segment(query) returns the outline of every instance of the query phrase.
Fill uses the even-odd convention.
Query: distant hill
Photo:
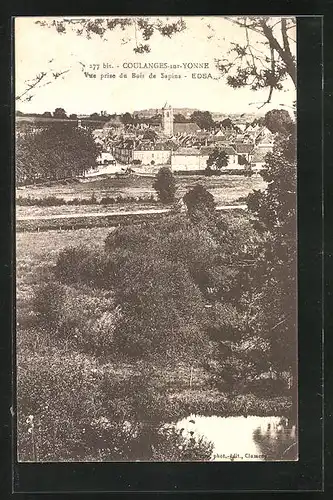
[[[150,109],[146,109],[136,110],[132,114],[142,117],[151,117],[161,112],[161,108],[148,108]],[[174,115],[175,114],[183,114],[187,119],[194,111],[198,111],[198,109],[197,108],[173,108]]]
[[[237,123],[246,122],[252,122],[256,118],[262,115],[259,113],[226,113],[215,111],[211,111],[212,116],[215,121],[221,121],[228,118]],[[150,118],[161,112],[161,108],[150,108],[148,109],[143,109],[134,111],[133,114],[139,117],[143,117]],[[198,111],[206,111],[205,109],[193,108],[184,107],[184,108],[173,108],[174,114],[181,114],[187,118],[189,118],[193,112]],[[262,113],[263,117],[266,113]]]

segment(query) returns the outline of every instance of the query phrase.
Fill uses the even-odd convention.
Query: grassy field
[[[48,206],[43,207],[39,206],[24,206],[16,205],[16,214],[17,218],[24,217],[34,217],[58,215],[66,214],[67,215],[85,214],[111,212],[109,213],[116,212],[135,211],[159,208],[163,208],[163,204],[144,204],[128,203],[120,204],[119,203],[112,205],[70,205]]]
[[[156,193],[152,187],[153,181],[153,177],[131,176],[130,177],[117,179],[110,177],[67,184],[37,185],[17,189],[17,197],[24,197],[43,198],[53,196],[69,201],[75,198],[82,199],[88,199],[94,194],[98,201],[103,197],[108,196],[115,197],[120,196],[125,198],[129,196],[134,197],[156,195]],[[249,192],[255,189],[265,189],[265,184],[260,176],[246,177],[238,175],[224,175],[219,177],[191,176],[184,176],[178,175],[176,178],[178,188],[176,196],[180,198],[182,196],[197,183],[201,184],[213,194],[218,205],[227,204],[231,203],[240,198],[247,196]],[[18,207],[20,211],[25,210],[30,207]]]

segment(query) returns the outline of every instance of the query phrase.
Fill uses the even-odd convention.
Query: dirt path
[[[125,216],[136,215],[145,215],[163,213],[169,213],[171,209],[141,209],[143,210],[131,211],[118,211],[98,212],[76,213],[60,214],[50,215],[40,215],[20,216],[16,217],[17,221],[53,220],[64,219],[71,219],[99,217]],[[225,205],[217,207],[216,210],[220,211],[224,210],[228,210],[239,209],[244,210],[248,207],[244,204],[239,204],[237,205]]]

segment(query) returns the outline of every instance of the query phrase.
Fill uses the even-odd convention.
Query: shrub
[[[190,218],[194,221],[200,220],[202,216],[209,216],[214,213],[216,204],[215,203],[213,195],[202,186],[199,184],[187,192],[183,198],[185,204]]]
[[[56,282],[51,282],[41,286],[36,290],[33,302],[33,308],[41,325],[47,325],[51,330],[57,327],[63,304],[64,296],[64,288]]]
[[[205,439],[204,437],[185,437],[180,430],[176,429],[171,425],[161,427],[158,435],[159,439],[154,443],[153,452],[153,459],[156,461],[163,461],[178,462],[185,461],[189,462],[202,461],[208,461],[211,459],[213,451],[213,444]]]
[[[129,251],[132,252],[144,252],[149,250],[160,244],[160,241],[158,237],[158,232],[154,233],[148,229],[149,226],[144,227],[133,225],[121,226],[109,234],[105,241],[105,250],[108,252],[113,252],[117,249],[123,252]]]
[[[202,322],[205,315],[204,303],[200,291],[193,282],[185,267],[180,263],[176,263],[154,256],[133,254],[130,258],[125,260],[116,273],[115,286],[117,302],[122,306],[122,318],[115,335],[116,342],[120,349],[131,357],[162,356],[167,355],[175,359],[199,357],[205,351],[205,340],[202,331]]]
[[[167,167],[162,167],[157,174],[154,182],[153,187],[156,191],[161,202],[166,204],[171,203],[175,200],[176,186],[175,179],[173,174],[171,170]]]
[[[23,197],[19,197],[15,200],[18,205],[29,206],[39,206],[43,207],[48,206],[58,206],[65,205],[66,203],[65,199],[52,196],[47,197],[43,198],[33,198],[29,196],[29,197],[25,198]]]
[[[47,357],[34,354],[25,359],[21,357],[18,364],[17,387],[18,427],[18,455],[20,461],[33,461],[82,460],[87,454],[87,447],[85,442],[83,429],[87,426],[91,412],[89,408],[89,394],[93,394],[93,380],[88,377],[79,356],[71,355],[52,357]]]
[[[114,267],[115,265],[113,256],[106,253],[102,250],[91,250],[83,246],[76,247],[67,247],[59,252],[55,268],[55,276],[61,281],[65,283],[74,283],[81,282],[86,283],[94,287],[101,288],[110,289],[114,279]]]
[[[154,384],[153,373],[143,365],[138,367],[138,372],[125,379],[116,381],[113,374],[90,359],[78,354],[69,354],[60,351],[47,358],[34,354],[27,359],[22,357],[19,364],[17,393],[18,407],[18,453],[20,461],[86,461],[131,460],[204,460],[210,457],[211,445],[203,440],[188,439],[175,429],[174,424],[164,425],[171,417],[169,401],[164,394],[159,392]]]
[[[112,294],[108,292],[81,285],[80,289],[54,283],[50,283],[37,289],[35,296],[35,309],[38,321],[44,332],[52,333],[58,339],[65,339],[73,347],[85,352],[89,352],[95,355],[103,355],[114,352],[114,332],[119,316],[119,311],[116,307]]]
[[[105,197],[101,198],[100,203],[101,205],[105,205],[114,204],[116,200],[112,197],[106,196],[108,197]]]
[[[72,246],[64,249],[59,252],[55,268],[55,273],[58,278],[63,281],[68,283],[76,281],[82,277],[82,272],[84,273],[85,270],[83,264],[86,260],[86,259],[92,255],[92,251],[82,246],[78,246],[76,247]]]
[[[239,341],[247,332],[248,325],[244,313],[239,311],[235,306],[227,303],[221,303],[217,302],[211,309],[209,325],[209,332],[211,339],[218,342],[233,341]]]
[[[79,198],[75,198],[71,200],[69,200],[67,201],[67,205],[79,205],[81,204],[81,200]]]

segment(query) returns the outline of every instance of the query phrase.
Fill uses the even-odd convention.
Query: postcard
[[[296,19],[289,17],[225,17],[219,16],[139,17],[15,17],[16,330],[17,456],[18,462],[277,462],[298,460],[297,288]]]

